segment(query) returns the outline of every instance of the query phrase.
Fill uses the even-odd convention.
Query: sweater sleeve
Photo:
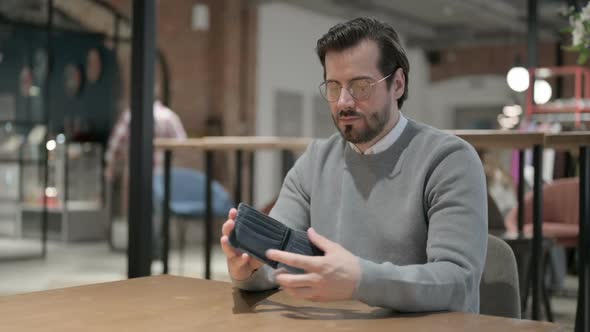
[[[389,262],[377,263],[364,259],[360,260],[362,275],[353,297],[370,305],[386,307],[405,312],[443,310],[473,312],[479,312],[479,284],[484,264],[487,245],[487,207],[485,181],[482,164],[474,150],[466,143],[453,137],[441,145],[436,154],[430,161],[430,167],[425,179],[424,188],[424,213],[428,223],[427,246],[426,250],[427,260],[426,264],[402,266],[395,265]]]
[[[310,191],[309,182],[306,176],[310,173],[308,164],[313,150],[313,141],[305,152],[297,160],[286,176],[278,197],[277,201],[270,213],[270,216],[290,227],[301,230],[306,230],[310,224],[310,214],[309,210],[310,206]],[[269,266],[265,265],[247,279],[241,281],[233,280],[233,284],[240,289],[252,291],[263,291],[278,287],[273,276],[274,269]]]

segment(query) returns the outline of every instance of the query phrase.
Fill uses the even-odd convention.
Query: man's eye
[[[339,92],[341,88],[342,87],[338,84],[328,84],[327,86],[327,90],[332,93],[335,92]]]
[[[351,86],[352,90],[359,94],[365,94],[369,91],[370,87],[370,83],[369,85],[368,82],[363,81],[361,82],[354,82]]]

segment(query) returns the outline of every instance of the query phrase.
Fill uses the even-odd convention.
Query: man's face
[[[373,82],[377,82],[390,73],[382,74],[378,68],[379,50],[375,42],[371,41],[363,41],[354,47],[343,51],[328,51],[325,58],[326,81],[332,81],[340,83],[344,87],[340,92],[340,96],[337,101],[330,102],[331,114],[334,122],[343,137],[354,144],[361,144],[370,142],[383,136],[385,131],[392,128],[391,117],[393,112],[397,112],[396,91],[395,86],[397,82],[396,77],[399,73],[394,74],[393,89],[388,89],[385,81],[375,84],[372,88],[371,96],[366,100],[354,99],[346,88],[353,82],[359,79],[368,79]]]

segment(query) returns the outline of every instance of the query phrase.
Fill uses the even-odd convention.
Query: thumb
[[[331,241],[318,233],[312,228],[310,227],[307,232],[309,238],[312,243],[325,252],[327,252],[330,248],[336,244],[336,243]]]

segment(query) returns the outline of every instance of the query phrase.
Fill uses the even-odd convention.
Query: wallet
[[[229,242],[233,247],[241,250],[253,256],[274,268],[284,267],[289,271],[293,273],[303,273],[304,271],[300,269],[282,264],[280,264],[276,261],[268,259],[265,254],[268,249],[275,249],[308,256],[321,256],[325,253],[310,242],[306,232],[293,229],[285,225],[269,216],[258,211],[254,208],[244,203],[240,203],[238,207],[237,217],[235,221],[235,227],[229,238]]]

